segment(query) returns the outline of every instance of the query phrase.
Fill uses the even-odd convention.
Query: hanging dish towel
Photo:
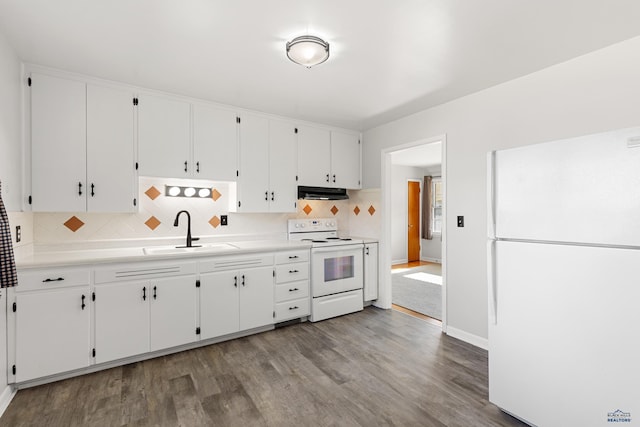
[[[17,286],[17,276],[12,244],[10,227],[8,218],[1,195],[1,181],[0,184],[0,286],[1,288]]]

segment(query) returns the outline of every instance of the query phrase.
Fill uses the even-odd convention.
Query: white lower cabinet
[[[370,301],[378,299],[378,243],[366,243],[364,246],[364,301]]]
[[[276,274],[275,297],[275,322],[281,322],[297,318],[301,318],[310,315],[309,250],[298,250],[300,251],[283,252],[276,255]]]
[[[199,340],[196,332],[197,314],[196,262],[170,263],[155,263],[123,264],[97,269],[95,273],[95,363],[101,363],[186,344]]]
[[[273,275],[273,256],[258,255],[248,258],[229,259],[216,266],[215,261],[211,264],[205,264],[200,270],[232,268],[248,263],[261,266],[257,267],[217,272],[201,273],[200,315],[201,339],[213,338],[236,332],[273,324],[273,302],[274,298]]]
[[[15,323],[16,327],[15,354],[15,382],[21,382],[89,366],[90,360],[90,286],[81,286],[67,289],[63,288],[49,291],[38,291],[15,294]]]

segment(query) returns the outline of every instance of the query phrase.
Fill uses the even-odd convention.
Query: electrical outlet
[[[19,243],[21,240],[21,226],[19,225],[17,226],[16,227],[16,243]]]
[[[464,216],[457,216],[457,227],[464,227]]]
[[[227,226],[228,224],[228,216],[226,215],[221,215],[221,226]]]

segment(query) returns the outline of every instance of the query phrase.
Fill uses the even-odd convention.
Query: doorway
[[[393,303],[392,278],[400,273],[431,282],[437,282],[441,291],[436,298],[441,311],[439,316],[443,322],[437,322],[446,333],[446,238],[445,234],[446,184],[446,135],[441,136],[383,149],[381,169],[382,175],[382,234],[380,242],[380,298],[377,305],[386,308],[392,308]],[[433,227],[437,225],[440,229],[430,241],[422,238],[421,227],[423,201],[421,195],[425,190],[422,186],[425,176],[431,176],[439,181],[442,194],[442,205],[438,207],[439,222],[430,221]],[[406,269],[414,266],[423,267],[429,264],[434,267],[434,271],[426,271],[415,274]],[[418,220],[408,212],[418,210]],[[403,157],[415,164],[403,164]],[[418,246],[410,242],[417,235]],[[406,176],[413,167],[419,169],[412,171],[413,176]],[[402,180],[402,187],[398,191],[398,182]],[[397,267],[392,275],[392,266]],[[417,223],[418,227],[409,227]],[[404,169],[396,166],[403,165]]]

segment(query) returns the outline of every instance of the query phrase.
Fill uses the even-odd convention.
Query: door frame
[[[390,309],[392,304],[391,277],[391,190],[392,184],[391,180],[392,156],[393,152],[431,143],[441,142],[442,146],[441,157],[441,168],[443,200],[442,250],[442,330],[445,334],[447,330],[447,225],[446,217],[447,213],[447,197],[446,134],[440,135],[393,146],[385,149],[381,149],[381,201],[382,205],[381,220],[381,233],[379,251],[379,298],[374,305],[381,308]]]
[[[409,211],[408,207],[409,201],[409,191],[408,186],[409,182],[417,182],[419,190],[418,209],[418,241],[419,251],[418,260],[420,261],[422,258],[422,246],[421,242],[422,238],[422,199],[423,185],[422,181],[417,179],[409,178],[407,181],[407,191],[406,198],[405,202],[407,206],[407,213],[405,219],[405,246],[407,253],[406,261],[409,262],[409,244],[408,229]]]

